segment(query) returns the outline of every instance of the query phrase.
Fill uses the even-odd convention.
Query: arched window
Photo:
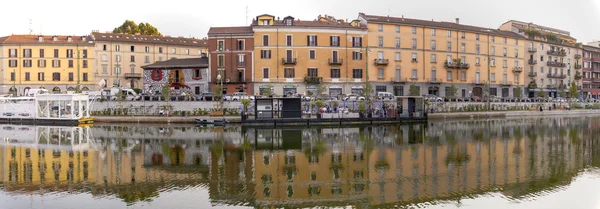
[[[60,93],[61,91],[61,89],[57,86],[53,88],[52,91],[54,93]]]
[[[89,88],[88,87],[84,87],[80,90],[83,91],[89,91]]]
[[[75,91],[75,88],[71,87],[69,87],[68,86],[67,91]]]

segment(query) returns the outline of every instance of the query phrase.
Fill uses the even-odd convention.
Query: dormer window
[[[53,36],[52,39],[53,41],[57,41],[57,37],[55,36]]]
[[[72,37],[70,36],[68,36],[67,39],[68,42],[72,42]]]
[[[81,39],[84,43],[86,41],[86,37],[81,37]]]
[[[39,42],[43,42],[43,37],[42,36],[38,36],[38,40]]]
[[[293,20],[289,19],[287,19],[283,22],[285,22],[285,25],[290,26],[294,25],[293,24]]]
[[[262,20],[262,25],[270,25],[270,20]]]

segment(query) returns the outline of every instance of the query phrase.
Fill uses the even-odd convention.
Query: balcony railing
[[[566,64],[564,63],[552,61],[548,61],[547,64],[548,66],[557,67],[566,67]]]
[[[391,83],[397,84],[401,84],[405,83],[410,82],[408,78],[391,78]]]
[[[439,78],[431,78],[429,79],[428,79],[430,84],[441,84],[443,81],[443,79]]]
[[[297,59],[295,58],[282,58],[282,64],[285,65],[295,65],[297,63]]]
[[[566,75],[562,74],[554,73],[556,74],[548,73],[547,77],[549,78],[553,78],[562,79],[566,78]]]
[[[556,56],[561,56],[563,57],[567,55],[566,51],[562,50],[558,51],[560,50],[551,50],[547,51],[548,56],[549,55]]]
[[[508,80],[504,80],[502,81],[501,81],[500,85],[505,86],[509,86],[513,84],[507,81]]]
[[[473,81],[473,84],[478,85],[488,84],[487,83],[487,81],[475,78],[470,79]]]
[[[575,59],[581,59],[582,58],[581,54],[576,54],[574,55]]]
[[[444,65],[445,68],[454,69],[469,69],[470,67],[471,66],[467,63],[453,62],[445,62]]]
[[[528,52],[532,53],[536,53],[537,52],[537,48],[532,48],[531,46],[528,50]]]
[[[514,67],[512,71],[514,72],[512,73],[521,73],[523,71],[523,67]]]
[[[574,67],[576,69],[581,69],[582,67],[582,65],[580,64],[575,64]]]
[[[537,76],[537,72],[529,72],[528,76],[531,77],[536,77]]]
[[[387,59],[374,59],[374,64],[377,65],[383,65],[387,66],[389,64],[389,60]]]
[[[125,73],[125,78],[140,78],[142,77],[141,73]]]
[[[342,65],[343,63],[343,59],[337,58],[335,59],[329,58],[328,62],[330,66],[331,65]]]
[[[528,64],[532,65],[536,65],[537,64],[537,60],[530,60],[532,59],[528,60]]]
[[[237,62],[237,66],[240,67],[245,67],[246,66],[246,62]]]
[[[304,79],[304,83],[307,84],[320,84],[323,80],[323,78],[321,77],[317,77],[305,76]]]

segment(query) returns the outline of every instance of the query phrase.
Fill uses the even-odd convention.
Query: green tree
[[[420,91],[418,87],[413,84],[411,86],[410,84],[409,91],[409,95],[412,96],[418,96],[420,95]]]
[[[568,93],[570,98],[577,98],[579,97],[579,93],[576,85],[575,82],[571,82],[571,84],[569,88],[569,92]]]
[[[449,87],[447,93],[446,91],[446,96],[452,99],[454,99],[456,97],[457,89],[455,85],[453,85]]]
[[[139,25],[134,22],[135,21],[130,20],[126,20],[123,24],[113,30],[113,34],[114,33],[135,34],[138,33],[142,35],[153,35],[162,36],[162,35],[158,30],[157,28],[153,26],[148,23],[140,23]]]
[[[317,92],[316,98],[318,98],[316,99],[321,98],[322,95],[327,91],[327,87],[323,85],[319,85],[317,86],[317,90],[316,94]]]
[[[563,85],[559,85],[558,93],[560,97],[564,97],[563,98],[567,96],[567,94],[565,90],[565,86]]]
[[[523,91],[521,87],[517,87],[514,91],[514,97],[520,99],[523,95],[522,96],[523,92]]]
[[[542,97],[542,98],[546,97],[546,92],[543,90],[545,89],[539,88],[538,95],[538,97]]]
[[[164,107],[165,113],[168,117],[169,111],[170,113],[169,102],[171,98],[171,90],[169,86],[168,85],[164,85],[161,90],[161,93],[163,97],[165,102],[166,102],[166,105]]]
[[[369,101],[371,96],[372,96],[373,92],[373,88],[371,84],[370,83],[366,83],[365,87],[361,93],[360,96],[366,97],[364,98],[368,101]]]
[[[266,85],[266,88],[263,89],[263,91],[262,95],[265,96],[272,96],[273,94],[272,90],[273,86],[271,85]]]

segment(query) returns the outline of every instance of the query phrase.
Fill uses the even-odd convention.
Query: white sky
[[[315,19],[320,13],[350,20],[355,19],[359,12],[378,15],[403,16],[408,18],[431,19],[438,21],[453,21],[457,17],[461,18],[461,23],[484,27],[496,28],[506,21],[512,19],[535,23],[568,31],[581,42],[588,42],[600,38],[600,0],[502,0],[498,1],[478,0],[419,0],[415,1],[403,0],[311,0],[294,1],[274,0],[170,0],[164,1],[118,0],[85,1],[63,0],[44,1],[40,0],[4,0],[0,14],[0,36],[29,33],[30,21],[34,33],[70,35],[90,34],[91,30],[110,31],[128,19],[138,22],[148,22],[158,28],[161,33],[172,36],[205,37],[210,26],[237,26],[246,24],[246,6],[248,6],[248,23],[258,15],[266,13],[281,17],[289,15],[306,20]]]

